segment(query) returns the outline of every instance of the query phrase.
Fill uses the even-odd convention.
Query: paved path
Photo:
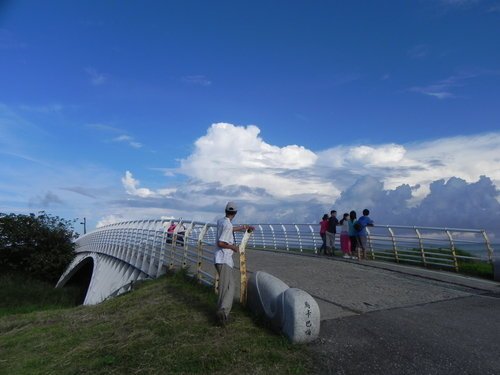
[[[310,346],[315,354],[317,373],[330,374],[500,374],[500,284],[493,282],[442,272],[373,261],[346,261],[340,258],[330,258],[255,251],[248,251],[248,267],[250,271],[263,270],[285,281],[289,286],[301,288],[311,294],[319,304],[321,312],[321,331],[319,340]]]

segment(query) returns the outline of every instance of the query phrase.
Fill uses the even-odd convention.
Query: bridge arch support
[[[91,266],[91,275],[87,278],[90,280],[85,297],[83,301],[83,305],[91,305],[99,303],[108,298],[125,292],[129,290],[135,281],[148,278],[148,275],[131,265],[118,259],[105,254],[94,252],[88,253],[79,253],[74,259],[60,278],[55,288],[63,287],[85,267]]]

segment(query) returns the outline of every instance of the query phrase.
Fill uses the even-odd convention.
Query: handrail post
[[[265,248],[266,250],[266,244],[264,232],[262,227],[259,223],[259,228],[261,235],[262,242],[264,250]]]
[[[247,298],[247,279],[246,256],[246,246],[250,237],[253,232],[246,230],[244,235],[239,246],[240,272],[240,303],[244,306],[246,306]]]
[[[426,259],[425,250],[424,248],[421,234],[418,228],[414,227],[415,229],[416,234],[419,241],[419,245],[421,254],[422,262],[425,268],[426,266],[427,268],[427,263]]]
[[[157,277],[158,277],[164,273],[163,269],[164,267],[166,254],[167,227],[164,226],[166,222],[161,222],[160,228],[161,228],[160,240],[161,242],[158,263]]]
[[[309,225],[309,228],[311,232],[312,240],[313,238],[313,244],[314,250],[316,253],[317,246],[315,233],[313,228],[312,225]]]
[[[208,228],[208,223],[206,223],[202,228],[199,235],[197,243],[197,278],[200,283],[202,278],[202,272],[201,274],[202,268],[203,244],[203,240],[207,232]]]
[[[270,223],[269,226],[271,230],[273,240],[274,250],[277,250],[276,236],[275,233],[274,228]]]
[[[173,269],[175,266],[176,245],[177,239],[177,233],[180,228],[182,224],[182,219],[180,219],[177,224],[172,234],[171,253],[170,265],[170,269]]]
[[[485,230],[481,230],[481,232],[484,238],[487,250],[488,255],[488,259],[491,264],[493,261],[493,249],[490,242]]]
[[[372,260],[375,260],[375,256],[372,242],[371,233],[368,227],[366,227],[367,236],[368,244]]]
[[[456,254],[454,242],[451,234],[449,230],[446,229],[445,231],[448,237],[450,242],[451,252],[453,259],[454,268],[457,273],[459,272],[459,268]]]
[[[388,227],[388,230],[391,236],[391,241],[392,241],[394,257],[397,263],[399,263],[399,259],[396,242],[395,236],[393,231],[392,228]]]
[[[281,225],[284,232],[284,236],[286,249],[288,252],[289,250],[288,238],[286,228],[284,225]]]
[[[296,228],[299,244],[300,252],[303,252],[302,240],[300,231],[298,225],[294,224],[295,230]]]
[[[186,268],[187,266],[188,250],[188,238],[193,230],[194,222],[193,220],[186,229],[185,233],[184,231],[183,246],[184,250],[183,259],[183,268]]]

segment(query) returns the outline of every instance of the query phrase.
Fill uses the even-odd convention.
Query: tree
[[[75,246],[74,241],[77,237],[70,221],[41,212],[38,214],[22,215],[0,213],[0,269],[25,273],[30,276],[51,282],[56,282],[74,257]]]

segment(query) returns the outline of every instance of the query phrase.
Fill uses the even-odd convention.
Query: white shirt
[[[348,234],[349,230],[349,220],[347,219],[345,220],[344,220],[342,225],[341,232],[347,232]]]
[[[233,230],[233,226],[231,222],[228,217],[224,217],[217,221],[217,233],[215,247],[216,247],[216,251],[214,255],[214,264],[226,264],[232,268],[234,264],[232,257],[234,251],[230,249],[226,249],[218,247],[218,241],[225,242],[229,244],[234,244]]]

